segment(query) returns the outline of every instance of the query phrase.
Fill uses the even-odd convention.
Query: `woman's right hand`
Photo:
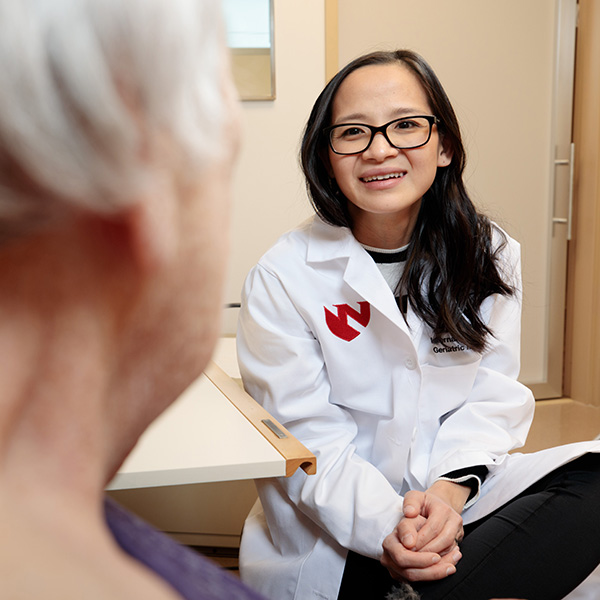
[[[457,543],[463,537],[462,520],[456,509],[452,506],[455,502],[448,501],[439,490],[431,488],[425,492],[411,491],[404,498],[404,515],[392,533],[386,537],[383,543],[384,552],[381,561],[393,577],[400,580],[417,581],[438,580],[456,572],[456,565],[462,556]],[[445,484],[449,482],[439,482]]]
[[[397,527],[393,533],[386,537],[383,544],[384,548],[381,564],[386,567],[391,576],[396,580],[414,582],[440,580],[456,572],[456,564],[462,556],[456,544],[454,549],[443,555],[431,552],[421,552],[407,549],[398,538],[398,532]]]

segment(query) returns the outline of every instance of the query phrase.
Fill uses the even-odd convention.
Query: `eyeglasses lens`
[[[371,127],[358,124],[347,124],[334,127],[329,134],[333,151],[342,154],[350,154],[361,153],[369,146],[372,136],[379,131],[385,130],[388,141],[394,146],[400,149],[414,148],[426,144],[429,138],[431,129],[431,123],[426,117],[409,117],[392,121],[382,128]]]

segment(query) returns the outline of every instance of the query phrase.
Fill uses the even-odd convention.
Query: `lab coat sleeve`
[[[237,337],[238,357],[244,385],[249,394],[317,456],[317,474],[308,476],[300,470],[290,478],[279,478],[267,485],[279,486],[293,505],[342,546],[374,558],[381,557],[383,538],[391,532],[401,517],[402,499],[385,478],[374,466],[357,455],[352,443],[358,428],[348,410],[329,402],[330,384],[320,345],[300,311],[289,296],[279,278],[259,265],[252,270],[245,283]],[[265,507],[266,516],[277,514],[277,506]],[[278,531],[271,531],[272,539],[279,539]],[[279,491],[265,497],[275,499]],[[270,529],[276,520],[273,516]]]
[[[504,461],[509,451],[524,444],[533,418],[534,400],[530,390],[517,381],[520,365],[521,286],[520,267],[520,249],[516,242],[509,239],[503,254],[502,267],[515,289],[515,294],[509,297],[496,295],[488,297],[482,305],[482,314],[493,334],[489,339],[489,345],[482,355],[472,388],[463,404],[450,414],[440,416],[440,426],[431,451],[428,485],[448,471],[475,465],[487,465],[493,474],[495,466]]]

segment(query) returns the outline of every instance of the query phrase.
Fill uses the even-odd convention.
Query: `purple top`
[[[128,554],[149,568],[171,585],[186,600],[225,600],[234,598],[238,600],[264,600],[262,596],[248,588],[239,580],[196,552],[180,544],[165,534],[157,530],[138,517],[127,511],[110,498],[106,498],[104,504],[106,522],[118,545]]]

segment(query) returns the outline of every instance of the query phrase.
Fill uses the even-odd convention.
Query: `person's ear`
[[[438,158],[437,167],[445,167],[451,164],[453,154],[452,149],[449,144],[445,143],[443,139],[440,139],[438,151]]]

